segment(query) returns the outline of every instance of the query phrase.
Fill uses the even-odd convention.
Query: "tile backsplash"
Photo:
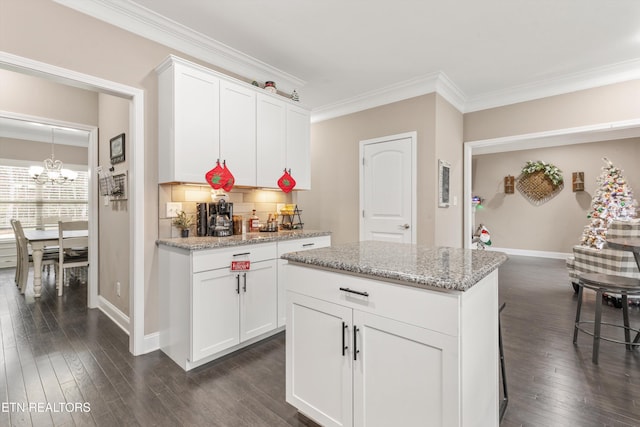
[[[295,203],[293,193],[286,194],[279,190],[266,190],[250,188],[234,188],[229,194],[219,190],[213,190],[209,185],[175,184],[159,184],[159,238],[180,237],[180,232],[177,228],[172,226],[172,218],[166,217],[166,203],[171,202],[180,202],[184,211],[195,218],[197,203],[217,201],[223,194],[227,201],[233,203],[234,215],[241,215],[246,222],[254,208],[261,222],[266,222],[269,213],[277,212],[279,204]],[[191,229],[190,234],[195,236],[195,224]]]

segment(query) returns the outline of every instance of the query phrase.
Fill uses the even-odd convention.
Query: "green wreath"
[[[521,172],[526,175],[534,173],[534,172],[543,171],[546,176],[550,179],[555,186],[559,186],[563,181],[562,171],[558,168],[552,164],[541,161],[527,161]]]

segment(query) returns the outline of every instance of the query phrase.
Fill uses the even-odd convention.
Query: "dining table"
[[[32,250],[32,256],[34,268],[34,297],[40,297],[42,288],[42,264],[43,252],[46,247],[55,246],[59,246],[59,232],[57,228],[53,229],[37,230],[39,229],[24,230],[25,236]],[[88,230],[69,230],[64,233],[64,237],[88,237]]]

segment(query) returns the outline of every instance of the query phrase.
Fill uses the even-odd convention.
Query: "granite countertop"
[[[179,238],[175,238],[157,239],[156,245],[163,245],[190,250],[198,250],[229,247],[253,244],[273,242],[325,236],[330,236],[331,232],[326,231],[308,230],[302,229],[300,230],[281,230],[277,232],[259,232],[247,233],[244,235],[237,235],[225,237],[216,237],[210,236]]]
[[[368,241],[335,245],[327,248],[322,248],[284,254],[282,258],[292,262],[354,274],[419,287],[427,286],[459,291],[467,290],[498,267],[507,260],[507,256],[501,252],[443,247],[430,247],[422,245]]]

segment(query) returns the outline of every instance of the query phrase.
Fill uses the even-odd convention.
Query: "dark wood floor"
[[[159,351],[133,358],[128,351],[128,337],[99,311],[85,309],[86,294],[82,286],[72,286],[61,299],[54,295],[53,275],[41,299],[35,301],[31,289],[22,297],[13,283],[14,270],[0,269],[0,425],[66,426],[81,425],[128,426],[292,426],[313,425],[284,402],[284,334],[279,335],[218,361],[185,373]],[[572,328],[577,299],[569,285],[563,261],[516,257],[511,257],[500,273],[500,299],[507,304],[502,314],[502,321],[510,401],[502,426],[640,426],[640,350],[629,352],[621,345],[602,342],[599,366],[591,364],[591,338],[582,334],[576,347],[572,343]],[[67,412],[62,402],[89,403],[91,412]],[[23,411],[6,405],[32,401],[43,406]],[[617,322],[621,316],[620,310],[606,306],[604,318]],[[592,294],[582,308],[592,317],[594,302]],[[640,312],[636,306],[631,311],[631,322],[637,326],[640,322]]]

